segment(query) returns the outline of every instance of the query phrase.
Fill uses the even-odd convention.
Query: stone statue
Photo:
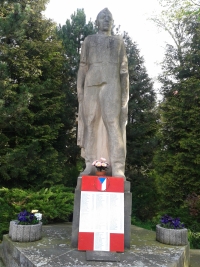
[[[78,132],[78,138],[77,143],[82,149],[81,155],[85,160],[86,166],[85,170],[80,175],[90,175],[94,174],[94,168],[92,165],[93,161],[102,157],[107,159],[111,166],[110,175],[117,177],[124,177],[126,150],[126,128],[128,108],[129,88],[129,81],[127,57],[123,40],[121,36],[111,36],[111,31],[113,23],[112,15],[106,7],[98,14],[96,22],[98,29],[98,34],[91,35],[86,37],[82,45],[80,63],[77,82],[77,90],[79,105]]]

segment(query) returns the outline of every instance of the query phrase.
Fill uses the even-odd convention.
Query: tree
[[[162,92],[164,96],[164,101],[160,104],[161,118],[161,123],[160,136],[161,144],[155,158],[155,172],[157,188],[160,195],[160,209],[168,211],[180,216],[180,210],[188,196],[194,192],[200,195],[200,187],[199,176],[200,172],[199,163],[200,148],[199,119],[200,103],[199,99],[200,95],[199,65],[200,61],[199,52],[199,42],[200,38],[199,29],[199,11],[196,6],[194,12],[190,5],[188,10],[185,9],[181,16],[173,18],[173,24],[171,24],[173,32],[182,32],[182,35],[175,35],[176,40],[175,44],[179,43],[181,45],[168,45],[164,62],[163,63],[163,74],[159,77],[162,84]]]
[[[148,76],[144,63],[144,59],[140,56],[140,52],[135,42],[134,44],[126,32],[124,36],[129,66],[130,86],[129,113],[128,111],[127,139],[127,162],[126,167],[128,180],[131,180],[133,199],[133,209],[135,216],[143,220],[150,218],[153,216],[155,209],[155,192],[154,181],[150,174],[152,170],[152,161],[157,142],[155,137],[157,126],[158,115],[156,111],[156,99],[152,81]]]
[[[80,149],[77,145],[77,121],[76,121],[78,110],[78,106],[76,90],[76,83],[80,57],[81,45],[86,36],[90,34],[95,34],[96,30],[93,22],[90,21],[86,24],[86,16],[83,9],[76,9],[78,10],[71,15],[71,20],[67,18],[66,24],[62,26],[60,24],[57,28],[57,34],[59,38],[62,42],[65,59],[63,68],[64,78],[64,82],[62,86],[64,92],[66,96],[65,101],[64,110],[62,119],[65,126],[64,130],[63,135],[66,140],[68,160],[68,162],[75,167],[80,159]],[[69,128],[68,125],[72,125]],[[65,115],[68,114],[68,116]]]
[[[35,1],[27,0],[10,1],[0,1],[0,96],[0,111],[1,115],[0,120],[0,154],[1,162],[0,169],[1,185],[10,186],[17,186],[27,187],[36,185],[51,184],[57,183],[63,181],[65,174],[65,155],[57,147],[57,139],[64,126],[61,120],[62,105],[65,97],[61,89],[62,79],[62,68],[64,60],[61,42],[57,40],[55,33],[55,25],[49,20],[43,18],[42,13],[48,0],[39,0]]]
[[[194,192],[200,194],[199,169],[199,153],[200,155],[199,147],[200,143],[199,126],[199,112],[200,107],[199,96],[200,92],[199,81],[193,78],[177,83],[173,94],[171,91],[171,97],[168,96],[167,100],[160,106],[162,117],[161,140],[161,146],[155,158],[156,178],[158,189],[161,196],[162,206],[166,208],[179,208],[188,195]]]

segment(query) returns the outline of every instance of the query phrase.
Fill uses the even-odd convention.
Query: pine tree
[[[155,210],[155,192],[154,181],[150,174],[152,170],[152,161],[157,142],[155,135],[156,133],[158,116],[156,110],[156,99],[152,81],[148,76],[144,63],[144,59],[140,56],[140,52],[135,42],[134,44],[126,32],[124,38],[126,48],[129,66],[130,92],[129,106],[127,130],[127,150],[126,171],[127,177],[130,181],[131,179],[133,199],[133,214],[140,219],[144,220],[152,217]]]
[[[80,58],[81,46],[84,39],[90,34],[95,34],[96,30],[93,22],[90,21],[86,24],[86,16],[83,9],[76,9],[78,10],[71,15],[71,19],[67,19],[66,24],[62,26],[60,24],[57,28],[57,34],[59,38],[62,42],[65,59],[63,70],[64,80],[62,88],[66,95],[65,102],[64,110],[62,120],[65,126],[63,134],[63,138],[65,138],[67,147],[68,163],[75,167],[80,160],[80,149],[77,145],[77,121],[76,121],[78,109],[78,104],[76,90],[76,86],[77,76]]]
[[[62,79],[62,68],[64,60],[62,53],[62,48],[61,43],[56,39],[55,32],[55,25],[49,20],[43,18],[42,11],[44,11],[47,0],[39,0],[35,1],[25,0],[20,0],[16,1],[0,1],[0,8],[0,94],[0,111],[1,115],[0,120],[0,169],[1,185],[27,187],[32,185],[53,184],[62,181],[65,176],[65,156],[56,148],[58,135],[64,126],[61,120],[62,104],[64,101],[64,95],[61,89]]]

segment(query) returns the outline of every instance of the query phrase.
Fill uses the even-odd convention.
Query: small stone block
[[[77,182],[77,187],[76,188],[77,190],[81,190],[82,178],[83,177],[78,177]]]
[[[125,181],[124,184],[124,191],[126,192],[130,192],[130,182],[129,181]]]
[[[89,261],[98,261],[115,262],[119,262],[120,260],[120,254],[115,252],[101,251],[86,251],[86,260]]]

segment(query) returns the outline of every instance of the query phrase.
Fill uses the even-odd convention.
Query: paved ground
[[[190,252],[190,267],[200,267],[200,250],[191,249]]]
[[[2,255],[2,244],[0,244],[0,267],[5,267],[5,266],[2,261],[1,259]]]

